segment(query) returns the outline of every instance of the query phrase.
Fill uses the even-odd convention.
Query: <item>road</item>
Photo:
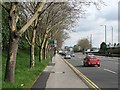
[[[97,67],[83,67],[83,62],[82,64],[83,58],[86,56],[81,54],[81,53],[76,53],[74,58],[73,56],[71,59],[65,59],[74,66],[87,77],[93,82],[100,88],[118,88],[118,67],[119,63],[118,62],[118,58],[116,57],[109,57],[101,56],[97,56],[101,61],[101,66],[99,67],[95,66]]]

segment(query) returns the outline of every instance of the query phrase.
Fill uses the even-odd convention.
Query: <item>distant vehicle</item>
[[[70,57],[75,57],[75,54],[73,53],[69,54],[72,56]]]
[[[59,50],[59,54],[63,56],[65,55],[65,51],[61,50]]]
[[[61,55],[64,56],[66,55],[66,51],[63,51]]]
[[[64,52],[61,50],[59,50],[58,53],[61,54]]]
[[[92,53],[88,53],[85,55],[95,55]]]
[[[88,55],[84,58],[83,65],[86,66],[91,66],[98,65],[96,66],[100,67],[100,60],[94,55]]]
[[[71,59],[71,55],[70,54],[66,54],[64,57],[64,59]]]

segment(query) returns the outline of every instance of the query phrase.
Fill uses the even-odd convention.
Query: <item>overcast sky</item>
[[[70,38],[65,41],[64,46],[72,46],[76,44],[79,39],[86,38],[90,39],[90,35],[92,34],[92,46],[95,47],[100,47],[100,45],[104,40],[105,42],[105,27],[103,26],[99,26],[101,25],[105,25],[107,26],[107,30],[106,28],[107,34],[106,43],[112,43],[112,26],[113,28],[113,43],[118,43],[118,1],[120,0],[104,0],[107,6],[102,7],[100,11],[96,10],[95,6],[93,6],[93,5],[88,8],[87,11],[86,15],[86,19],[79,19],[76,24],[75,29],[74,27],[75,32],[69,33],[70,37]]]

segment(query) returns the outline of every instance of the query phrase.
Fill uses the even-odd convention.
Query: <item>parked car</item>
[[[64,59],[71,59],[71,55],[70,54],[66,54],[64,57]]]
[[[94,55],[88,55],[84,58],[83,65],[86,66],[91,66],[98,65],[99,68],[100,66],[100,60]]]

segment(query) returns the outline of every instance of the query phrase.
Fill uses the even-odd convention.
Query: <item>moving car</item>
[[[75,57],[75,56],[74,52],[71,52],[70,56],[71,54],[71,57]]]
[[[89,53],[85,54],[88,55],[93,55],[95,54]]]
[[[88,55],[84,58],[83,65],[86,66],[91,66],[98,65],[96,66],[100,67],[100,60],[94,55]]]
[[[70,54],[66,54],[64,57],[64,59],[71,59],[71,55]]]

